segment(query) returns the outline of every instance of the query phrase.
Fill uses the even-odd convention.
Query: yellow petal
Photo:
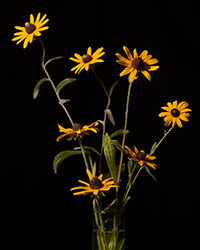
[[[158,69],[159,68],[161,67],[159,66],[150,66],[148,69],[148,71],[154,71]]]
[[[93,176],[89,169],[86,169],[86,171],[90,181],[93,179]]]
[[[88,55],[91,56],[91,47],[88,47],[87,52]]]
[[[137,69],[135,69],[130,73],[129,78],[129,82],[133,82],[135,79],[137,73]]]
[[[129,50],[126,46],[123,46],[123,50],[124,50],[127,56],[130,60],[133,60],[133,56],[131,54]]]
[[[142,74],[150,81],[151,81],[151,75],[147,72],[149,71],[143,70],[141,70]]]
[[[141,60],[145,60],[146,56],[147,56],[148,52],[147,50],[144,50],[140,55],[139,57],[143,59]]]
[[[152,65],[158,63],[158,61],[155,57],[154,59],[148,60],[144,60],[144,63],[145,61],[148,65]]]
[[[161,112],[161,114],[160,112],[158,116],[161,117],[167,116],[169,113],[170,112]]]
[[[138,54],[136,48],[135,48],[133,52],[134,58],[137,58],[138,56]]]
[[[177,125],[181,128],[183,127],[182,123],[178,117],[176,120]]]
[[[128,66],[130,67],[126,67],[120,74],[120,78],[121,77],[125,75],[128,74],[132,71],[134,70],[132,66]]]
[[[30,14],[30,23],[33,24],[34,24],[34,19],[33,14]]]

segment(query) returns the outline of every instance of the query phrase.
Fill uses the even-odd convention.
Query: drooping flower
[[[115,55],[120,59],[116,61],[116,62],[126,67],[120,74],[120,78],[121,77],[127,74],[131,74],[129,76],[129,81],[132,82],[138,77],[139,72],[141,72],[150,82],[151,78],[151,77],[148,71],[153,71],[158,69],[160,67],[154,64],[158,63],[158,60],[154,58],[155,59],[151,59],[152,57],[152,55],[148,54],[148,50],[144,50],[139,56],[136,49],[135,48],[132,55],[129,50],[126,46],[123,46],[123,50],[125,51],[126,55],[128,58],[123,57],[121,54],[117,53]]]
[[[159,117],[164,117],[165,124],[163,125],[168,126],[172,123],[172,126],[173,128],[176,123],[180,128],[183,127],[181,120],[188,122],[189,121],[188,117],[190,116],[190,113],[187,113],[192,111],[191,109],[187,108],[190,105],[185,101],[183,101],[178,104],[178,102],[177,100],[172,103],[168,101],[167,106],[160,107],[166,112],[163,112],[159,113]]]
[[[92,64],[103,62],[104,62],[104,59],[98,59],[106,53],[101,51],[103,51],[103,47],[102,47],[98,49],[92,54],[92,51],[90,46],[87,50],[87,53],[82,56],[76,53],[74,54],[75,58],[71,57],[69,59],[79,64],[77,65],[70,70],[73,71],[75,70],[75,74],[77,73],[79,74],[84,68],[87,72],[89,70],[89,66]]]
[[[47,30],[49,28],[48,26],[44,26],[49,20],[50,19],[45,19],[47,15],[45,14],[40,20],[41,14],[39,12],[34,22],[34,18],[33,14],[30,14],[30,21],[25,23],[25,26],[23,27],[19,26],[15,26],[15,29],[20,30],[14,34],[15,37],[11,40],[13,41],[17,41],[17,45],[18,44],[24,40],[23,47],[24,48],[26,48],[28,44],[28,43],[32,43],[34,36],[41,36],[41,31]]]
[[[134,146],[134,151],[133,151],[127,146],[125,146],[126,150],[125,149],[125,153],[127,153],[132,157],[134,161],[139,162],[137,163],[141,166],[145,165],[144,164],[150,167],[155,170],[156,170],[157,165],[155,163],[151,162],[156,159],[156,156],[153,156],[146,154],[144,150],[138,150],[136,146]]]
[[[78,195],[90,193],[93,193],[93,195],[98,195],[99,191],[105,192],[103,191],[108,191],[112,188],[114,187],[118,187],[118,186],[114,184],[113,177],[108,178],[104,180],[102,180],[103,178],[103,174],[102,174],[98,177],[93,177],[93,176],[89,169],[86,169],[87,174],[90,182],[88,183],[84,181],[80,180],[77,181],[79,182],[85,185],[86,186],[81,186],[75,187],[69,190],[72,191],[77,190],[81,190],[83,191],[79,191],[72,194],[74,195]]]
[[[72,139],[76,140],[79,136],[81,138],[85,135],[89,135],[89,131],[91,131],[95,133],[96,133],[100,130],[96,127],[98,124],[98,122],[93,122],[92,124],[88,125],[86,125],[82,126],[82,125],[78,123],[74,123],[73,127],[71,128],[65,128],[58,124],[59,129],[59,133],[60,132],[64,133],[58,137],[56,141],[58,142],[61,139],[66,136],[67,136],[67,140],[72,140]]]

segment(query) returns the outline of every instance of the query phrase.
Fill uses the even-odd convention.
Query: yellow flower
[[[114,187],[118,187],[118,186],[114,184],[113,177],[108,178],[102,181],[103,175],[102,173],[99,177],[93,177],[92,172],[91,174],[90,170],[86,169],[87,174],[89,178],[90,183],[84,182],[86,181],[78,180],[78,182],[79,182],[85,185],[86,186],[81,186],[75,187],[69,190],[71,191],[78,190],[83,190],[78,192],[73,193],[73,195],[79,195],[83,194],[92,193],[95,195],[98,195],[99,191],[106,191],[110,190],[110,188]]]
[[[72,140],[72,139],[76,140],[79,136],[81,138],[85,135],[89,135],[89,131],[91,131],[95,133],[96,133],[100,130],[96,127],[98,124],[98,122],[95,122],[89,125],[84,125],[83,127],[78,123],[74,123],[73,127],[71,128],[65,128],[58,124],[59,130],[59,132],[63,132],[65,134],[60,135],[57,139],[56,141],[58,142],[61,139],[66,136],[68,136],[68,140]]]
[[[150,161],[152,161],[156,159],[156,156],[152,156],[145,153],[146,152],[142,150],[138,150],[134,145],[134,151],[133,151],[127,146],[125,146],[126,150],[125,149],[125,153],[127,153],[132,157],[134,161],[139,162],[137,163],[141,166],[145,165],[144,164],[150,167],[155,170],[156,170],[157,165],[154,163]]]
[[[129,77],[129,81],[132,82],[137,78],[140,71],[150,82],[151,78],[151,77],[148,71],[153,71],[158,69],[160,67],[158,66],[151,66],[154,64],[158,63],[158,60],[154,58],[155,59],[151,59],[152,57],[152,55],[148,55],[148,51],[146,50],[144,50],[139,56],[135,48],[133,52],[133,57],[129,50],[126,46],[123,46],[123,50],[124,50],[128,58],[128,59],[122,56],[122,55],[118,53],[114,54],[120,59],[116,61],[116,62],[126,67],[120,74],[120,77],[130,73]]]
[[[41,36],[41,34],[40,32],[48,29],[49,27],[47,26],[43,27],[49,20],[50,19],[45,19],[47,15],[45,14],[40,20],[41,13],[38,13],[38,14],[35,21],[34,22],[34,18],[32,14],[30,14],[30,22],[26,22],[24,27],[19,26],[15,26],[15,29],[20,30],[14,34],[15,37],[11,40],[13,41],[17,41],[17,45],[18,44],[24,40],[23,47],[24,48],[26,48],[28,44],[29,43],[27,42],[32,43],[34,36]]]
[[[71,57],[69,59],[79,64],[77,65],[70,70],[72,71],[76,70],[75,73],[75,74],[77,73],[79,74],[84,68],[87,72],[89,70],[89,66],[92,64],[103,62],[105,61],[101,59],[98,59],[106,53],[101,51],[103,50],[103,47],[102,47],[98,49],[92,54],[91,48],[90,46],[87,50],[87,54],[85,54],[82,56],[76,53],[74,54],[75,58]]]
[[[183,101],[178,104],[177,100],[172,103],[168,101],[167,106],[160,107],[166,112],[161,112],[159,115],[159,117],[164,117],[165,124],[163,125],[168,126],[172,123],[172,128],[177,122],[177,124],[180,128],[183,127],[181,120],[188,122],[189,121],[188,117],[190,116],[190,113],[187,113],[192,111],[191,109],[187,108],[190,105],[185,101]]]

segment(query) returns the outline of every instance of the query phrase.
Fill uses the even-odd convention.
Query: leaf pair
[[[56,93],[59,94],[61,90],[69,84],[77,80],[74,78],[67,78],[63,80],[57,85],[56,89]],[[40,80],[39,80],[34,89],[33,94],[33,98],[36,99],[39,93],[40,88],[41,84],[47,81],[50,81],[50,79],[46,77],[45,77]],[[62,56],[58,56],[58,57],[53,58],[49,60],[45,63],[45,67],[51,62],[58,59],[63,58]],[[62,103],[64,103],[70,100],[68,99],[62,99]]]

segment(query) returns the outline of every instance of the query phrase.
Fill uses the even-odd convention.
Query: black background
[[[67,59],[75,53],[84,54],[90,45],[94,51],[103,46],[106,53],[103,57],[106,63],[96,65],[96,70],[108,87],[118,78],[123,67],[115,63],[115,53],[124,53],[122,49],[124,44],[131,50],[137,48],[139,54],[146,48],[159,61],[160,69],[151,73],[152,79],[150,83],[143,75],[135,82],[132,90],[128,128],[131,132],[126,140],[129,146],[135,145],[148,152],[153,143],[162,137],[164,128],[162,119],[157,115],[168,101],[188,101],[193,111],[189,123],[185,123],[182,129],[176,127],[156,152],[158,168],[155,173],[158,182],[154,182],[152,178],[144,172],[139,177],[126,210],[126,249],[153,247],[157,248],[191,246],[197,244],[199,219],[199,169],[197,121],[198,92],[199,26],[198,6],[192,2],[176,1],[88,1],[42,1],[10,2],[2,8],[1,35],[2,49],[1,68],[2,102],[1,106],[2,140],[1,188],[2,206],[2,230],[7,249],[11,246],[15,246],[28,249],[67,249],[73,244],[73,249],[91,249],[91,200],[86,197],[73,197],[69,189],[77,184],[77,179],[86,179],[82,157],[75,157],[64,162],[60,168],[57,175],[53,174],[52,164],[53,158],[58,152],[77,146],[77,142],[56,141],[58,134],[57,122],[65,127],[70,125],[49,84],[44,83],[37,99],[33,100],[33,89],[38,80],[44,77],[40,64],[42,52],[40,44],[35,41],[24,50],[21,43],[17,46],[11,40],[15,31],[14,25],[24,26],[24,21],[28,21],[30,12],[35,16],[40,12],[48,15],[50,29],[42,33],[42,38],[46,46],[46,59],[63,54],[64,58],[53,63],[47,68],[56,84],[66,77],[74,77],[74,73],[69,70],[76,64]],[[89,124],[98,119],[102,119],[106,101],[101,88],[91,72],[82,71],[77,77],[78,81],[62,91],[62,97],[72,99],[67,106],[74,121],[84,124]],[[121,80],[114,92],[111,106],[116,122],[116,128],[109,124],[109,132],[122,128],[128,83],[125,75]],[[96,134],[82,140],[84,144],[90,144],[99,147],[100,141]]]

